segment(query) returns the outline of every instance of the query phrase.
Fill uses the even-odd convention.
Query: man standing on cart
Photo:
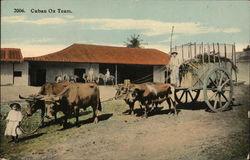
[[[171,80],[171,84],[175,87],[179,87],[180,84],[178,83],[180,83],[179,78],[179,69],[180,63],[178,57],[177,59],[177,55],[178,53],[176,52],[172,52],[171,55],[170,63],[169,63],[171,71],[170,80]]]

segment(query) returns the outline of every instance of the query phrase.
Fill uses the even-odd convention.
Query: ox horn
[[[43,96],[45,95],[43,95],[37,94],[39,95],[35,95],[34,98],[34,99],[38,99],[39,100],[45,97]]]
[[[24,97],[19,94],[19,98],[22,99],[29,99],[31,98]]]

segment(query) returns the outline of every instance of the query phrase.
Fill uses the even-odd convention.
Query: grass
[[[1,111],[0,134],[1,145],[0,148],[0,158],[13,159],[29,155],[36,152],[43,152],[44,149],[50,147],[52,142],[53,144],[60,143],[72,137],[77,135],[82,134],[96,127],[96,125],[92,123],[92,118],[93,114],[91,106],[85,111],[81,110],[81,114],[83,114],[79,117],[79,121],[81,125],[80,129],[74,126],[75,118],[72,118],[67,121],[71,123],[70,128],[61,131],[62,126],[48,119],[44,119],[49,125],[45,127],[40,129],[35,133],[31,135],[27,135],[23,134],[20,138],[20,143],[8,143],[10,137],[3,136],[6,123],[3,119],[4,115],[9,112],[10,109],[7,104],[1,104]],[[104,122],[109,119],[115,119],[118,117],[113,116],[113,112],[119,114],[129,108],[122,102],[118,101],[105,102],[107,103],[102,104],[103,110],[99,117],[99,120]],[[39,113],[35,115],[31,118],[36,121],[40,119]],[[63,116],[61,112],[58,117],[59,118]],[[25,102],[20,105],[25,106]]]

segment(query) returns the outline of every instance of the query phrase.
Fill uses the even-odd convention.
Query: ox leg
[[[170,103],[170,110],[171,108],[171,102],[172,102],[174,110],[174,114],[177,114],[176,103],[170,96],[168,99],[169,102],[167,103]]]
[[[134,103],[130,103],[129,105],[130,109],[130,114],[133,115],[134,115]]]
[[[146,103],[144,110],[144,117],[147,118],[148,118],[149,105],[147,104]]]
[[[169,108],[170,112],[171,110],[171,102],[170,98],[167,98],[166,100],[168,104]]]
[[[158,107],[159,102],[158,104],[158,102],[154,102],[153,104],[152,102],[152,109],[151,107],[150,112],[156,110]]]
[[[80,107],[76,106],[75,105],[74,110],[76,120],[75,125],[78,127],[80,127],[79,122],[79,108]]]
[[[42,109],[41,112],[41,122],[39,126],[39,127],[43,127],[44,125],[44,120],[45,114],[45,110]]]
[[[57,117],[57,113],[55,113],[54,117],[56,123],[58,121]]]
[[[98,122],[98,113],[97,104],[96,107],[92,107],[93,109],[93,115],[94,123],[97,124]]]
[[[68,124],[67,125],[67,120],[71,113],[70,111],[64,113],[63,127],[63,128],[67,128]]]
[[[144,106],[144,113],[143,117],[147,118],[148,117],[149,105],[146,101],[146,104],[145,102],[140,104],[143,106]]]

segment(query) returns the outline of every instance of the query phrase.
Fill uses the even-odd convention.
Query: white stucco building
[[[74,44],[60,51],[53,53],[37,57],[27,57],[23,58],[20,49],[10,48],[1,48],[1,85],[25,85],[40,86],[48,82],[55,82],[55,78],[59,75],[79,76],[79,82],[85,82],[82,78],[83,74],[87,74],[92,67],[94,74],[105,74],[108,68],[111,75],[115,76],[115,84],[122,83],[125,79],[129,79],[132,83],[155,82],[165,82],[166,80],[165,65],[169,63],[170,56],[164,52],[154,49],[127,48],[123,47],[104,46],[96,45]]]
[[[72,75],[76,75],[81,78],[83,74],[88,72],[90,68],[93,68],[95,73],[98,74],[100,73],[105,74],[107,69],[109,69],[111,75],[115,76],[116,83],[122,83],[126,79],[130,79],[132,83],[153,82],[165,82],[165,65],[167,65],[171,56],[161,51],[154,49],[129,48],[123,47],[105,46],[95,45],[78,44],[74,44],[60,51],[42,56],[36,57],[28,57],[23,60],[29,62],[30,74],[30,85],[40,85],[46,82],[54,82],[57,75],[61,75],[65,74]]]
[[[28,62],[24,62],[23,59],[22,54],[20,49],[14,48],[1,48],[0,66],[1,80],[1,85],[28,85]]]

